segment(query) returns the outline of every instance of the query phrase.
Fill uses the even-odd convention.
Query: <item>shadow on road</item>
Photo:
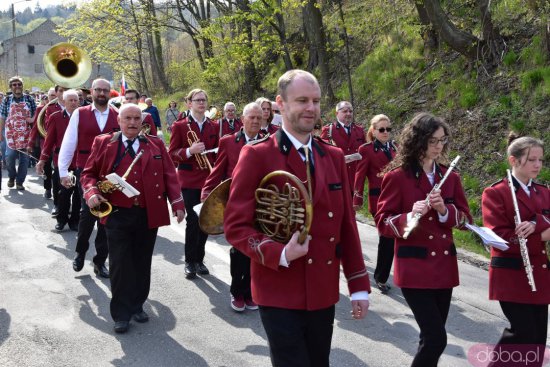
[[[0,310],[0,347],[4,342],[4,341],[8,339],[10,335],[9,331],[11,322],[11,318],[9,314],[6,309],[2,308]]]

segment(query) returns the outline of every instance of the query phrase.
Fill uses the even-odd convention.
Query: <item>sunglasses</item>
[[[23,85],[22,83],[13,83],[9,86],[15,87],[19,87]]]
[[[387,131],[388,133],[392,131],[392,128],[390,127],[386,128],[380,128],[379,127],[378,132],[383,133],[385,133]]]

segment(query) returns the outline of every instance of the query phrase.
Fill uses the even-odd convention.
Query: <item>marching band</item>
[[[35,121],[28,149],[32,149],[40,137],[44,139],[36,170],[41,174],[53,166],[57,232],[69,228],[78,232],[73,268],[77,273],[82,270],[94,225],[98,227],[93,271],[99,276],[111,279],[111,313],[116,333],[128,332],[130,320],[145,322],[150,319],[142,307],[149,294],[152,255],[158,228],[169,224],[169,204],[179,223],[186,217],[184,276],[190,280],[210,274],[205,262],[205,249],[208,233],[201,228],[196,206],[216,195],[216,187],[231,178],[223,199],[222,227],[231,246],[231,271],[230,307],[239,312],[258,309],[269,343],[271,361],[274,366],[328,366],[341,266],[348,284],[354,320],[367,316],[371,291],[369,278],[362,256],[355,214],[366,202],[379,234],[378,253],[374,280],[383,295],[391,289],[388,280],[393,262],[395,286],[399,287],[420,329],[418,349],[410,366],[436,366],[447,344],[446,323],[454,289],[460,282],[453,231],[473,221],[459,174],[447,163],[452,139],[449,126],[443,119],[428,113],[416,114],[393,140],[391,118],[381,114],[372,117],[368,133],[353,118],[353,106],[345,100],[336,104],[336,121],[324,126],[319,138],[311,134],[320,118],[321,88],[313,75],[301,70],[290,70],[280,78],[275,103],[263,97],[245,106],[241,117],[234,102],[225,103],[222,117],[209,112],[209,95],[202,89],[192,89],[185,99],[188,109],[171,122],[169,147],[156,133],[157,127],[138,104],[139,91],[126,89],[125,100],[118,108],[108,103],[111,86],[107,80],[97,79],[91,84],[92,104],[82,105],[75,85],[56,84],[57,99],[26,118]],[[510,243],[507,251],[492,247],[489,271],[489,299],[498,301],[510,325],[503,332],[497,346],[513,348],[521,344],[544,350],[547,338],[548,308],[550,301],[550,273],[546,242],[550,240],[550,190],[535,181],[543,165],[544,143],[534,137],[512,137],[507,148],[510,175],[483,190],[482,211],[484,225]],[[5,98],[0,107],[0,126],[12,121],[11,99]],[[281,112],[282,126],[273,124],[273,105]],[[93,215],[99,205],[111,206],[100,218]],[[105,191],[100,183],[108,181],[110,189]],[[288,176],[298,177],[301,189]],[[348,161],[348,157],[358,153],[361,158]],[[280,170],[290,175],[270,176]],[[258,194],[265,188],[270,195]]]

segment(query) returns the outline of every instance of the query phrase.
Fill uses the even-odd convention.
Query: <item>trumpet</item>
[[[125,189],[120,183],[114,183],[109,180],[98,181],[97,186],[100,192],[104,194],[110,194],[117,190],[122,191]],[[112,206],[108,201],[102,202],[96,207],[90,208],[90,212],[95,216],[100,218],[104,217],[108,215],[112,212]],[[130,173],[134,166],[144,153],[142,149],[136,156],[122,177],[122,180],[126,180],[127,177]],[[134,189],[134,191],[138,191]]]
[[[429,198],[430,194],[436,190],[440,189],[448,177],[455,167],[461,157],[457,156],[451,163],[447,171],[441,181],[435,184],[430,192],[425,199],[425,203],[428,204],[429,202]],[[410,234],[416,227],[422,215],[421,213],[415,213],[409,222],[408,222],[403,234],[403,239],[407,239]]]
[[[212,167],[207,157],[207,156],[199,154],[194,154],[196,160],[201,170],[207,169],[211,172],[212,171]],[[197,135],[194,131],[190,129],[187,133],[188,143],[190,147],[193,143],[200,142],[200,141]]]

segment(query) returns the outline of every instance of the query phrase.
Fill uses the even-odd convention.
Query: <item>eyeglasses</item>
[[[379,127],[378,132],[383,133],[385,133],[387,131],[388,133],[392,131],[392,128],[390,127],[386,127],[388,128],[380,128]]]
[[[21,83],[13,83],[9,86],[14,87],[20,87],[24,85]]]
[[[192,99],[192,102],[196,102],[202,104],[202,103],[206,103],[208,101],[205,99]]]
[[[110,89],[95,88],[94,91],[99,94],[103,93],[104,94],[108,94],[110,93]]]
[[[445,145],[448,143],[449,139],[449,137],[447,136],[445,136],[439,139],[432,137],[428,139],[428,144],[432,146],[436,146],[439,143],[443,144],[441,145]]]

